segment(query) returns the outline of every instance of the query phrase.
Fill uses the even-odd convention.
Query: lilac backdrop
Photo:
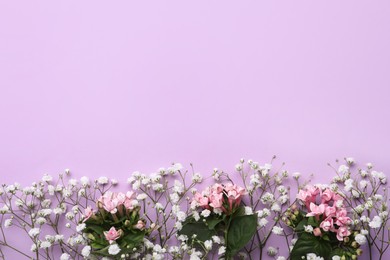
[[[362,162],[370,161],[386,173],[390,171],[390,122],[390,1],[340,1],[180,1],[110,1],[1,1],[0,6],[0,148],[1,183],[17,181],[26,184],[46,173],[55,174],[69,167],[76,176],[88,175],[93,176],[108,175],[124,181],[133,170],[149,172],[173,162],[194,163],[197,170],[206,175],[214,167],[230,170],[241,157],[252,158],[262,163],[269,161],[274,154],[287,163],[286,169],[306,174],[317,173],[325,181],[330,170],[326,163],[345,156],[352,156]]]

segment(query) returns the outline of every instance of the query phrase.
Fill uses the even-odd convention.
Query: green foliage
[[[295,244],[290,256],[292,260],[301,260],[303,255],[304,256],[305,256],[310,253],[314,253],[318,256],[322,257],[326,260],[331,259],[330,255],[332,251],[332,246],[330,241],[328,240],[322,239],[321,237],[317,237],[310,233],[304,232],[305,233],[301,233],[296,243]]]
[[[233,219],[232,219],[227,235],[227,256],[233,256],[245,246],[251,239],[255,233],[257,229],[257,215],[253,214],[254,215],[249,215],[239,216]]]
[[[201,217],[197,222],[192,216],[189,216],[183,224],[182,229],[177,233],[185,235],[188,237],[188,244],[194,246],[200,245],[202,243],[207,240],[211,240],[213,235],[224,235],[226,242],[226,258],[232,257],[236,254],[251,240],[257,229],[257,214],[248,215],[244,215],[245,211],[242,206],[235,211],[235,213],[229,216],[225,215],[212,214],[206,218]],[[191,238],[194,234],[197,235],[195,239]]]

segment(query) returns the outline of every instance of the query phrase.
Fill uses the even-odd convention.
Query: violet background
[[[196,170],[207,176],[216,167],[230,171],[242,156],[263,163],[269,162],[273,155],[278,155],[278,162],[286,162],[286,169],[307,175],[314,173],[319,181],[327,182],[333,172],[326,164],[350,155],[362,163],[371,162],[380,170],[389,173],[390,127],[390,1],[187,1],[81,1],[0,1],[0,183],[10,183],[16,181],[26,184],[38,179],[45,173],[56,174],[68,168],[78,177],[85,175],[96,177],[104,175],[124,181],[132,171],[151,172],[172,162],[194,163]]]

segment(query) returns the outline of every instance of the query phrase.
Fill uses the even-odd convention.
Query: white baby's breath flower
[[[292,175],[294,179],[298,180],[301,175],[302,174],[298,172],[294,172]]]
[[[139,200],[143,200],[147,198],[147,194],[143,193],[140,194],[136,196],[138,197],[136,197],[138,201]]]
[[[304,225],[305,232],[312,233],[313,231],[313,227],[310,225]]]
[[[6,205],[2,205],[4,206],[0,208],[0,214],[5,214],[9,212],[9,207]]]
[[[349,157],[345,158],[346,162],[350,165],[354,164],[355,163],[355,159],[352,157]]]
[[[88,245],[84,247],[81,252],[82,256],[87,257],[85,258],[89,257],[91,250],[91,246],[88,246]]]
[[[170,199],[173,204],[175,204],[179,202],[180,198],[180,197],[177,193],[173,193],[171,194],[170,195]]]
[[[275,212],[280,212],[281,210],[281,208],[279,204],[277,203],[273,203],[271,207],[271,210]]]
[[[72,180],[71,178],[68,182],[69,185],[73,187],[77,186],[78,182],[78,180],[72,178]]]
[[[53,180],[52,176],[51,176],[48,174],[44,174],[42,178],[42,181],[45,182],[49,183]]]
[[[155,209],[159,211],[164,209],[164,206],[160,203],[157,202],[155,205]]]
[[[274,226],[272,229],[272,233],[274,233],[276,235],[283,235],[283,228],[278,226]]]
[[[349,167],[345,165],[340,165],[338,169],[338,173],[343,174],[347,174],[349,171]]]
[[[198,183],[202,182],[202,178],[203,179],[201,175],[199,174],[201,173],[195,173],[192,177],[192,182],[194,183]]]
[[[252,215],[253,213],[253,209],[251,207],[245,206],[245,215]]]
[[[201,216],[205,217],[206,219],[209,215],[210,217],[211,211],[207,209],[205,209],[201,212]]]
[[[38,236],[40,232],[40,229],[38,228],[34,228],[30,229],[28,233],[30,237],[31,237],[33,238]]]
[[[372,219],[373,220],[369,222],[369,226],[374,229],[378,229],[377,228],[381,227],[382,223],[382,219],[378,216],[376,216]]]
[[[266,218],[262,218],[258,220],[258,226],[261,227],[265,227],[268,223],[269,222]]]
[[[279,256],[275,259],[278,260],[285,260],[287,259],[283,256]]]
[[[182,211],[179,211],[176,215],[178,221],[182,222],[185,221],[186,217],[186,213]]]
[[[267,248],[267,254],[272,257],[276,256],[278,253],[278,249],[274,247],[271,246]]]
[[[49,248],[51,245],[52,244],[48,241],[42,241],[40,244],[40,248],[45,249]]]
[[[80,182],[81,184],[84,188],[89,186],[90,185],[90,181],[88,177],[84,176],[80,178]]]
[[[121,250],[117,244],[114,244],[110,245],[108,249],[108,253],[111,255],[117,255]]]
[[[6,228],[8,228],[13,225],[12,224],[13,219],[6,219],[4,222],[4,227]]]
[[[42,217],[38,217],[35,221],[35,223],[36,223],[40,225],[44,225],[46,223],[46,219]]]
[[[86,224],[85,223],[81,223],[76,226],[76,231],[79,232],[83,231],[86,227]]]
[[[98,184],[103,185],[108,184],[108,178],[104,176],[102,176],[97,179]]]
[[[67,253],[63,253],[62,255],[61,253],[60,260],[69,260],[70,259],[70,255]]]
[[[32,244],[30,249],[32,252],[36,252],[38,249],[36,244]]]
[[[355,236],[355,241],[360,245],[364,245],[367,241],[366,237],[364,235],[360,234],[359,234]]]
[[[219,246],[218,255],[223,255],[226,251],[226,247],[225,246],[221,246],[220,248]]]

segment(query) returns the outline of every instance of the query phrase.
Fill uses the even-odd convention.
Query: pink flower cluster
[[[304,189],[300,190],[297,197],[305,205],[308,212],[306,215],[306,217],[314,216],[316,219],[321,221],[319,226],[323,231],[328,232],[328,231],[336,233],[337,238],[339,241],[343,241],[343,238],[350,235],[351,233],[348,227],[352,221],[347,215],[347,211],[343,204],[343,198],[338,194],[332,191],[328,188],[322,189],[316,186],[307,185]],[[314,235],[319,236],[323,235],[320,229],[315,229]]]
[[[102,196],[98,199],[98,207],[103,209],[113,214],[117,213],[121,208],[122,204],[127,210],[132,210],[138,205],[138,201],[136,199],[136,195],[133,191],[129,191],[125,194],[120,192],[118,193],[108,191]]]
[[[193,208],[200,207],[204,209],[208,209],[218,214],[223,212],[227,214],[232,213],[236,207],[238,207],[242,200],[242,196],[246,194],[246,190],[243,188],[231,183],[225,184],[219,184],[217,183],[203,191],[202,193],[196,192],[194,196],[193,200],[191,204]]]

